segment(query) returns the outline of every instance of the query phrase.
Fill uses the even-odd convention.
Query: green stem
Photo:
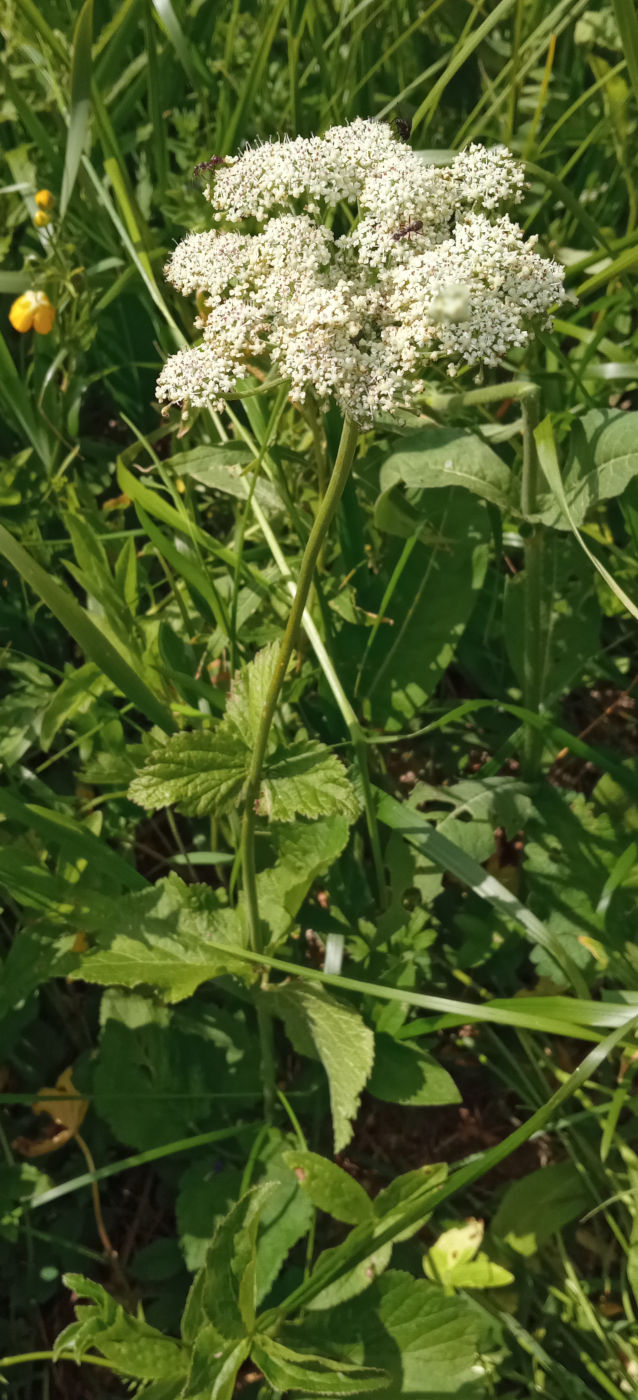
[[[243,883],[252,949],[257,952],[263,951],[263,943],[257,896],[254,842],[256,813],[255,806],[259,797],[263,765],[272,722],[288,666],[297,642],[317,559],[322,543],[339,503],[353,460],[358,437],[358,428],[346,417],[332,475],[327,489],[318,511],[303,554],[292,606],[280,648],[275,672],[265,700],[263,713],[254,748],[247,783],[241,842]]]
[[[543,583],[544,527],[539,524],[531,525],[531,518],[536,514],[540,474],[540,468],[534,435],[539,416],[538,393],[522,398],[521,404],[524,422],[523,437],[523,466],[521,486],[521,511],[528,524],[524,542],[524,561],[523,706],[535,714],[540,712],[543,696],[543,613],[542,594]],[[522,752],[522,772],[525,779],[531,782],[538,777],[541,765],[543,742],[542,730],[525,723],[523,731]]]

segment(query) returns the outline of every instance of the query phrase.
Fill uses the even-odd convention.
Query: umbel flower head
[[[488,150],[473,144],[446,166],[433,165],[398,139],[390,125],[357,119],[350,125],[329,129],[324,136],[272,142],[199,167],[210,179],[206,193],[220,228],[188,236],[175,250],[166,268],[167,279],[185,294],[199,297],[201,342],[169,358],[157,381],[160,400],[220,408],[255,361],[266,362],[289,384],[292,401],[301,402],[311,390],[323,404],[332,399],[363,428],[371,424],[376,414],[412,403],[423,390],[428,366],[443,360],[451,376],[463,365],[496,364],[510,349],[524,345],[536,320],[546,321],[549,308],[563,299],[562,268],[540,256],[503,209],[521,198],[524,173],[504,147]]]

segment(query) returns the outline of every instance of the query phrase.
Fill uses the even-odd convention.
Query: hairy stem
[[[531,524],[530,518],[536,514],[540,469],[534,434],[538,421],[538,394],[524,397],[521,402],[524,422],[523,439],[523,468],[521,486],[521,510],[529,526],[524,543],[525,572],[524,577],[523,697],[524,707],[536,714],[540,712],[543,696],[543,626],[542,607],[544,528],[541,524]],[[535,780],[539,775],[543,744],[543,732],[527,723],[523,731],[522,756],[522,770],[525,780]]]

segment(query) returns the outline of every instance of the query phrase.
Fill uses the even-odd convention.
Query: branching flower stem
[[[345,418],[334,467],[326,492],[321,502],[303,554],[292,607],[281,644],[275,673],[267,695],[253,754],[247,782],[241,840],[243,883],[252,949],[258,953],[264,949],[257,893],[254,844],[255,838],[256,803],[259,797],[263,765],[273,718],[289,663],[297,642],[319,552],[337,508],[353,462],[358,436],[358,428],[350,419]]]

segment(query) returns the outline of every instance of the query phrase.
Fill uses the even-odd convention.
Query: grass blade
[[[79,14],[74,36],[71,71],[71,105],[60,200],[60,216],[64,217],[77,177],[88,130],[91,101],[92,44],[93,24],[93,0],[86,0]]]
[[[0,524],[0,552],[12,565],[74,639],[85,655],[95,662],[121,692],[152,722],[168,733],[175,732],[176,725],[170,712],[94,624],[70,592],[57,582],[33,559],[4,527]]]

